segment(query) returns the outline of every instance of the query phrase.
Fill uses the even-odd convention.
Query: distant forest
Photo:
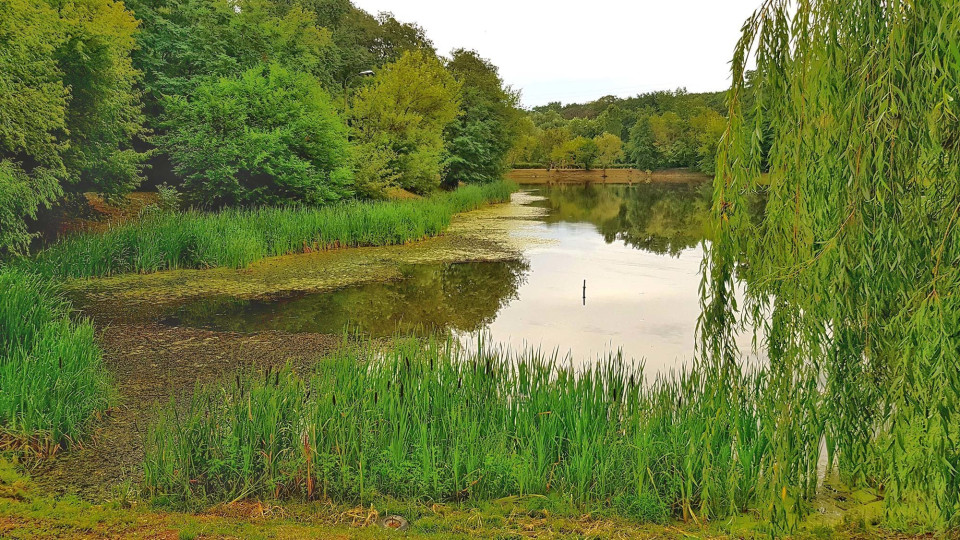
[[[661,91],[642,94],[629,98],[607,96],[588,103],[564,105],[558,102],[532,108],[520,124],[520,134],[508,161],[517,168],[584,168],[630,166],[645,170],[654,170],[686,167],[709,174],[714,173],[717,145],[726,125],[725,92],[691,93],[679,88],[675,91]]]

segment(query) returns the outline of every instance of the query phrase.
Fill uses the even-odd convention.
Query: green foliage
[[[23,253],[32,238],[25,220],[36,218],[37,209],[48,206],[62,194],[64,186],[76,190],[91,188],[112,193],[123,193],[139,183],[139,173],[142,156],[131,149],[131,138],[141,132],[139,98],[133,88],[135,74],[129,59],[137,23],[122,5],[108,0],[83,0],[53,9],[48,2],[12,0],[0,6],[0,179],[0,253]]]
[[[84,321],[74,323],[70,317],[70,309],[49,282],[19,270],[0,267],[0,352],[0,428],[3,434],[38,446],[41,451],[52,452],[55,448],[79,437],[93,414],[106,408],[112,400],[112,388],[95,341],[93,326]]]
[[[623,157],[623,144],[621,139],[616,135],[608,133],[604,133],[595,137],[594,142],[597,148],[597,161],[604,170],[615,163]]]
[[[30,242],[35,235],[30,232],[26,223],[26,219],[36,219],[38,208],[47,207],[62,193],[60,186],[59,179],[48,170],[37,168],[32,176],[23,171],[19,165],[9,160],[2,160],[0,164],[0,256],[7,254],[22,255],[27,253]]]
[[[443,130],[458,117],[460,85],[437,58],[422,51],[405,52],[396,62],[385,65],[376,75],[372,83],[358,91],[350,112],[360,156],[374,156],[387,165],[381,169],[369,171],[357,178],[359,191],[368,192],[376,187],[393,184],[416,193],[425,193],[439,187],[444,147]]]
[[[726,119],[714,110],[708,109],[703,109],[690,119],[692,131],[696,134],[698,146],[697,153],[699,159],[696,168],[705,173],[711,175],[715,174],[716,168],[717,149],[721,138],[726,128]]]
[[[199,86],[188,98],[172,97],[165,105],[168,112],[167,133],[160,138],[163,148],[171,157],[176,172],[184,177],[184,187],[193,201],[210,206],[298,203],[319,204],[338,200],[346,194],[351,180],[346,128],[336,114],[327,95],[313,78],[305,74],[293,74],[278,64],[250,69],[238,78],[227,78]]]
[[[334,79],[327,66],[334,53],[330,32],[319,25],[316,14],[306,10],[297,3],[265,0],[244,0],[237,11],[235,2],[226,0],[128,0],[127,5],[142,22],[140,47],[134,54],[136,67],[142,71],[148,104],[152,109],[152,126],[159,129],[166,118],[160,107],[164,96],[189,96],[197,86],[225,77],[231,77],[264,63],[279,64],[295,72],[310,74],[323,83],[331,84]]]
[[[503,182],[481,186],[471,186],[425,199],[370,203],[347,203],[322,207],[228,209],[218,213],[185,212],[161,214],[148,219],[115,227],[102,234],[82,234],[63,241],[38,254],[34,264],[39,273],[60,278],[104,276],[131,272],[144,273],[181,268],[242,267],[266,257],[347,246],[374,246],[400,244],[440,234],[448,227],[453,214],[475,209],[487,203],[507,201],[515,186]]]
[[[506,170],[506,157],[517,137],[518,122],[520,117],[517,107],[519,95],[505,86],[496,67],[473,51],[460,49],[453,52],[447,68],[462,86],[461,94],[462,112],[456,120],[447,127],[446,136],[448,156],[444,172],[444,180],[447,185],[455,185],[460,182],[473,183],[487,183],[501,179]]]
[[[553,494],[593,507],[609,505],[635,518],[660,521],[671,515],[710,520],[744,510],[752,502],[768,435],[756,429],[765,379],[761,376],[743,376],[733,393],[709,372],[659,378],[651,387],[645,384],[640,370],[615,355],[577,373],[562,360],[532,351],[516,355],[483,347],[471,354],[451,345],[429,340],[401,342],[382,350],[370,345],[345,350],[320,363],[314,376],[304,380],[288,371],[241,375],[221,389],[199,387],[185,412],[172,403],[149,429],[144,481],[153,492],[201,505],[243,497],[329,497],[338,502],[363,503],[380,494],[418,501],[487,500],[516,495]]]
[[[682,90],[674,92],[656,92],[625,99],[609,96],[591,103],[562,106],[558,103],[534,108],[528,116],[535,125],[535,129],[525,128],[526,137],[518,139],[518,146],[511,154],[512,163],[539,163],[550,168],[557,166],[567,166],[573,163],[568,157],[563,161],[564,152],[556,149],[570,140],[579,137],[597,139],[605,133],[616,136],[623,142],[623,154],[614,161],[645,170],[687,167],[712,174],[716,157],[716,147],[725,122],[721,112],[723,93],[701,94],[689,94]],[[557,130],[566,130],[566,138],[557,137],[565,133]],[[531,139],[540,139],[539,145],[533,143]]]
[[[960,84],[960,58],[955,37],[960,31],[960,5],[955,2],[860,2],[852,0],[772,1],[766,3],[747,23],[734,57],[729,123],[720,147],[714,199],[715,231],[705,269],[702,353],[735,376],[738,354],[733,337],[740,322],[764,330],[770,363],[770,386],[780,403],[760,425],[770,436],[771,451],[761,464],[769,473],[757,487],[776,526],[790,530],[817,481],[816,462],[805,455],[824,445],[830,460],[850,483],[882,485],[888,522],[919,530],[955,527],[960,517],[960,371],[956,368],[960,342],[960,232],[960,121],[956,90]],[[754,192],[769,194],[762,220],[750,219],[746,198]],[[736,300],[734,276],[746,283],[745,300]],[[746,65],[756,62],[756,74],[747,74]]]
[[[63,155],[72,191],[95,191],[111,194],[125,194],[138,187],[142,179],[140,173],[145,156],[133,148],[133,139],[143,133],[144,118],[141,112],[140,96],[135,87],[138,75],[129,56],[134,48],[138,22],[122,3],[109,0],[80,0],[66,3],[50,0],[63,22],[63,40],[55,53],[64,86],[70,89],[69,105],[66,112],[66,129],[69,134],[69,144]]]
[[[599,150],[596,141],[581,136],[563,142],[552,150],[551,155],[552,162],[557,164],[561,167],[575,167],[590,170],[593,164],[597,161]]]

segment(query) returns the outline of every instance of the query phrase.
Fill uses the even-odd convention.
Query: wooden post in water
[[[583,285],[583,304],[585,307],[586,299],[586,280],[584,280]]]

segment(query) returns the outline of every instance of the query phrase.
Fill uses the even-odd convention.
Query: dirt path
[[[119,392],[119,405],[101,420],[93,436],[82,445],[41,464],[30,473],[40,487],[57,494],[74,493],[87,500],[98,501],[112,497],[118,485],[128,481],[137,482],[142,476],[143,443],[146,430],[158,404],[165,404],[172,396],[178,400],[188,399],[197,384],[215,384],[240,367],[251,366],[262,367],[290,364],[300,368],[308,367],[339,345],[340,337],[317,334],[289,334],[274,332],[239,334],[155,325],[115,325],[101,329],[100,338],[106,364],[114,376]]]

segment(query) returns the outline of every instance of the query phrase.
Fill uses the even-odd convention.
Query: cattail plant
[[[103,364],[100,350],[96,344],[92,325],[85,321],[73,322],[70,317],[70,308],[48,280],[17,270],[0,267],[0,435],[9,442],[30,447],[43,453],[50,453],[80,438],[93,415],[106,409],[112,401],[113,391],[109,376]]]

